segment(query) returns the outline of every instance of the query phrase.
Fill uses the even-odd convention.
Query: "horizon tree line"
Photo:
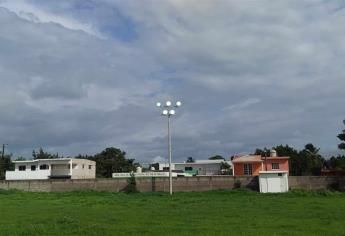
[[[273,147],[271,147],[277,151],[278,156],[289,156],[290,175],[320,175],[322,169],[324,168],[338,170],[345,170],[345,155],[332,156],[328,159],[324,158],[319,152],[320,148],[315,147],[312,143],[307,143],[303,150],[298,150],[288,145],[280,145]],[[96,176],[99,178],[110,178],[114,172],[127,172],[134,171],[139,164],[135,162],[135,159],[127,158],[126,154],[127,153],[118,148],[112,147],[108,147],[101,152],[94,155],[78,155],[73,158],[79,158],[92,160],[96,162]],[[12,154],[2,154],[0,160],[0,179],[4,179],[6,170],[14,170],[14,165],[12,161]],[[39,148],[39,151],[33,150],[32,155],[32,159],[47,159],[62,158],[64,157],[58,154],[52,154],[43,150],[43,148]],[[345,129],[336,137],[341,141],[338,145],[338,148],[345,151]],[[254,154],[264,156],[270,156],[270,149],[266,148],[255,150]],[[220,155],[216,155],[209,157],[209,160],[226,159]],[[193,157],[188,157],[186,162],[193,162],[195,161]],[[23,157],[19,156],[14,160],[27,160]],[[224,161],[224,168],[229,168],[229,167]],[[345,120],[343,120],[343,124],[345,125]]]

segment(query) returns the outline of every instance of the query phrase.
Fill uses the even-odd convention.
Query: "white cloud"
[[[233,110],[242,109],[249,107],[256,104],[260,102],[260,99],[256,98],[250,98],[246,100],[237,104],[232,105],[228,106],[223,109],[225,111],[229,111]]]
[[[57,15],[44,11],[33,5],[29,4],[25,1],[11,1],[7,0],[0,3],[0,7],[3,7],[17,14],[20,18],[37,23],[55,23],[60,25],[68,29],[73,30],[80,30],[92,35],[98,36],[103,38],[102,34],[95,29],[92,25],[88,24],[84,24],[74,19],[64,16]]]
[[[180,0],[160,1],[96,1],[62,1],[51,2],[36,0],[21,1],[2,1],[0,12],[0,75],[3,81],[0,96],[0,108],[7,112],[0,117],[0,132],[13,143],[13,151],[30,153],[33,147],[43,146],[70,155],[87,152],[94,153],[109,145],[124,148],[132,157],[145,161],[166,154],[166,124],[154,109],[154,101],[168,99],[180,99],[184,102],[173,122],[174,159],[183,160],[188,156],[204,158],[214,154],[229,156],[234,153],[250,152],[259,147],[288,143],[300,147],[310,141],[333,154],[336,150],[336,135],[344,115],[342,103],[345,85],[343,73],[345,55],[342,6],[342,1],[219,1],[184,1]]]

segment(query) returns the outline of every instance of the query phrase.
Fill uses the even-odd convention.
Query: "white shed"
[[[260,171],[259,174],[259,180],[260,192],[265,193],[272,193],[287,192],[289,188],[288,183],[288,171]]]

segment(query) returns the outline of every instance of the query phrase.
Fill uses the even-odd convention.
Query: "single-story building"
[[[38,159],[34,160],[14,161],[15,167],[15,171],[6,171],[6,180],[28,180],[51,179],[90,179],[95,178],[96,174],[96,164],[94,161],[83,159],[62,158],[60,159]]]
[[[232,166],[231,161],[226,161],[221,159],[219,160],[195,160],[194,162],[172,163],[172,170],[181,171],[182,171],[189,174],[196,175],[220,175],[222,174],[227,170],[223,169],[225,163],[229,165],[231,167]],[[159,170],[162,171],[168,171],[169,169],[169,163],[160,163],[159,166]]]
[[[252,176],[258,176],[260,171],[285,171],[289,172],[289,162],[288,164],[289,157],[278,157],[275,150],[272,149],[270,157],[263,157],[260,155],[250,155],[240,156],[234,157],[232,161],[233,165],[233,171],[235,176],[241,176],[245,175]]]
[[[273,193],[286,192],[289,190],[288,177],[288,171],[278,171],[274,170],[276,171],[260,171],[259,174],[259,186],[260,192],[265,193]]]

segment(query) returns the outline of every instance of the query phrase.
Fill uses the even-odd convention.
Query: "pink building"
[[[277,156],[276,151],[272,149],[270,157],[262,157],[259,155],[249,155],[236,157],[232,160],[233,166],[234,176],[241,176],[245,175],[254,176],[258,176],[260,171],[285,171],[289,172],[289,157],[281,157]]]

